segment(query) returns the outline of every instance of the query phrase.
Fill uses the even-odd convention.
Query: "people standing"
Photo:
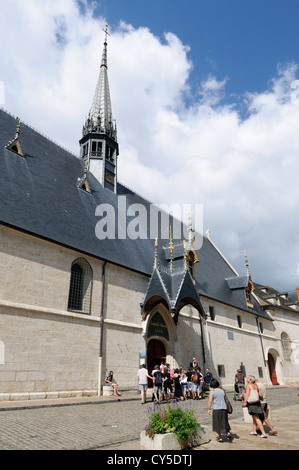
[[[163,380],[164,393],[165,397],[167,400],[172,398],[172,381],[170,375],[170,373],[167,367],[164,367]]]
[[[138,370],[137,375],[139,387],[139,389],[141,393],[141,404],[147,403],[146,402],[146,393],[148,386],[148,378],[152,379],[152,378],[148,373],[148,371],[145,364],[142,364],[141,368]]]
[[[181,386],[184,399],[188,398],[187,397],[187,376],[186,371],[184,368],[183,371],[181,375]]]
[[[204,378],[205,383],[210,384],[211,381],[213,377],[213,375],[209,368],[206,368],[206,374]]]
[[[186,374],[187,376],[187,382],[188,398],[190,398],[190,399],[194,397],[193,386],[192,377],[194,373],[194,370],[190,367],[189,367]]]
[[[256,384],[256,380],[254,376],[248,376],[247,379],[247,383],[245,391],[245,394],[243,402],[243,407],[247,406],[249,415],[251,415],[253,419],[253,424],[255,431],[258,426],[262,434],[259,436],[262,438],[267,438],[267,436],[262,423],[263,413],[261,403],[262,394]],[[249,434],[254,435],[258,435],[253,431]]]
[[[236,374],[235,377],[235,384],[237,388],[237,394],[238,392],[240,396],[245,388],[245,377],[241,370],[242,369],[238,369]]]
[[[210,382],[210,388],[213,390],[210,390],[208,406],[208,412],[212,417],[212,427],[213,431],[217,433],[217,440],[223,443],[222,434],[224,434],[229,438],[231,437],[230,430],[231,429],[229,424],[228,419],[227,407],[225,399],[225,391],[219,386],[219,382],[213,378]]]
[[[160,404],[162,400],[162,389],[163,379],[163,375],[160,369],[159,365],[156,365],[153,374],[152,379],[153,377],[153,383],[154,387],[153,390],[155,401]]]
[[[199,398],[204,398],[204,392],[203,388],[204,380],[203,373],[202,375],[201,370],[199,366],[197,369],[199,377]]]
[[[194,368],[198,367],[198,362],[195,357],[193,357],[192,362],[192,367]]]
[[[179,369],[175,369],[174,372],[174,373],[172,378],[174,382],[174,396],[179,399],[182,400],[184,400],[182,389],[180,382],[180,378]]]
[[[209,368],[206,368],[206,375],[204,377],[203,387],[203,391],[209,391],[209,385],[213,377],[213,376]]]

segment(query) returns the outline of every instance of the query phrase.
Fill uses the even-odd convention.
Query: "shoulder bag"
[[[233,413],[233,409],[231,404],[230,401],[229,401],[227,396],[225,392],[224,400],[225,399],[226,404],[227,408],[227,412],[228,414],[232,414]]]
[[[249,404],[256,403],[260,401],[260,398],[258,390],[254,389],[253,390],[250,386],[250,393],[247,401]]]

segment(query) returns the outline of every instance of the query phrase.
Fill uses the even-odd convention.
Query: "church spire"
[[[88,161],[90,170],[102,185],[108,189],[116,192],[116,176],[118,149],[116,126],[113,120],[108,77],[107,54],[107,47],[108,25],[106,25],[105,33],[105,37],[99,76],[88,117],[83,127],[83,136],[80,141],[81,149],[81,158]]]
[[[83,129],[83,135],[91,131],[96,131],[105,133],[115,140],[117,140],[116,135],[116,127],[113,122],[111,101],[108,77],[107,52],[107,45],[108,25],[106,25],[105,34],[105,38],[100,69],[100,73],[98,79],[92,103],[89,114]]]

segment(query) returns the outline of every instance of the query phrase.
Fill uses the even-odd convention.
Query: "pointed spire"
[[[108,77],[107,54],[107,44],[108,26],[106,23],[105,38],[100,69],[100,73],[98,79],[95,92],[89,114],[83,129],[83,136],[90,132],[104,133],[116,141],[116,127],[113,121]]]
[[[249,270],[250,265],[248,261],[246,250],[244,248],[244,250],[240,252],[244,255],[245,259],[246,274],[250,277],[251,277],[251,274]]]

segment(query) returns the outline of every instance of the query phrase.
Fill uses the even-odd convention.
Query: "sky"
[[[109,24],[108,51],[108,72],[113,115],[117,125],[120,153],[118,161],[118,180],[154,203],[200,204],[203,208],[203,231],[210,230],[212,240],[241,276],[245,271],[243,249],[247,253],[252,280],[275,288],[280,291],[293,291],[299,284],[298,184],[299,166],[299,55],[298,39],[299,2],[294,0],[226,0],[100,0],[92,2],[88,0],[1,0],[0,31],[0,106],[77,155],[84,122],[89,111],[98,76],[103,45],[105,24]]]

